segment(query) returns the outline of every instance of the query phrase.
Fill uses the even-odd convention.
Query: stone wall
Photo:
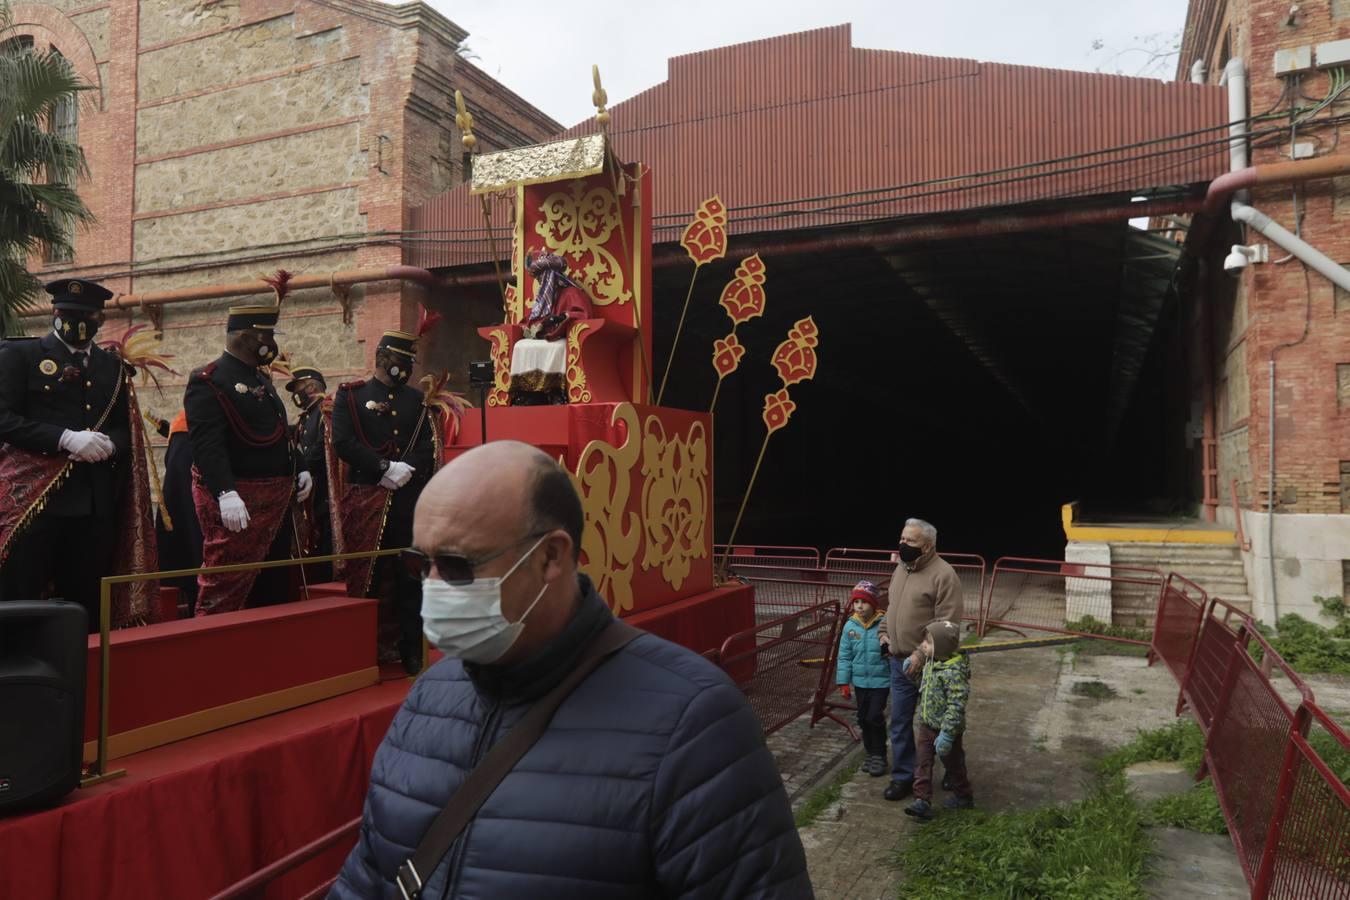
[[[136,212],[155,211],[220,203],[323,186],[354,184],[365,176],[367,154],[361,149],[359,124],[352,123],[345,125],[144,164],[136,169]]]

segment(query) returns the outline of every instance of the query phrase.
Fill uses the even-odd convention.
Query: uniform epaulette
[[[346,390],[350,391],[359,389],[366,384],[366,380],[362,379],[355,381],[339,384],[339,390]]]
[[[212,376],[218,364],[214,361],[194,370],[191,374],[191,377],[198,377],[208,379]]]

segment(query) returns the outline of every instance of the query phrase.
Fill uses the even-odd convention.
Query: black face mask
[[[57,312],[53,319],[53,328],[63,341],[70,346],[82,348],[92,341],[100,326],[97,315],[70,310]]]
[[[900,543],[898,553],[901,560],[906,563],[912,563],[919,559],[924,551],[919,547],[904,543]]]
[[[405,384],[409,381],[411,374],[411,363],[397,360],[389,363],[385,370],[392,379],[400,384]]]

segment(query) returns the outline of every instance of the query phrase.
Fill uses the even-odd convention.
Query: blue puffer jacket
[[[546,732],[497,788],[426,883],[423,898],[699,898],[811,898],[804,854],[783,785],[754,713],[724,673],[694,653],[651,635],[640,636],[603,663],[560,707]],[[400,898],[393,876],[476,762],[575,661],[589,639],[609,622],[610,612],[583,576],[580,612],[554,642],[531,660],[505,670],[445,659],[420,676],[376,753],[358,844],[348,858],[329,898]]]
[[[890,670],[888,661],[881,651],[879,640],[880,628],[885,619],[885,612],[874,612],[871,621],[865,621],[855,614],[846,621],[841,632],[835,684],[850,684],[855,687],[866,688],[885,688],[890,686]]]

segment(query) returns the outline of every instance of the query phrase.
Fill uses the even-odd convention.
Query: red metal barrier
[[[802,609],[759,624],[754,629],[730,636],[719,651],[722,668],[736,680],[761,722],[767,736],[802,715],[815,711],[821,684],[826,675],[823,668],[834,655],[840,620],[840,606],[831,601]]]
[[[741,566],[770,567],[783,569],[778,577],[793,577],[792,572],[801,569],[819,569],[821,564],[819,551],[812,547],[737,544],[729,549],[726,545],[715,545],[714,550],[714,562],[719,568],[725,564],[728,568],[735,569]]]
[[[1201,619],[1191,662],[1181,682],[1181,701],[1190,708],[1202,731],[1208,735],[1217,712],[1229,661],[1237,646],[1244,654],[1252,631],[1248,619],[1243,613],[1224,601],[1217,598],[1209,602]]]
[[[1306,699],[1300,708],[1304,721],[1291,727],[1274,817],[1263,863],[1257,874],[1254,896],[1277,898],[1350,898],[1350,789],[1340,782],[1305,738],[1304,728],[1316,727],[1330,734],[1343,750],[1350,751],[1350,737],[1313,702]]]
[[[362,818],[357,817],[252,874],[248,877],[228,887],[214,896],[211,900],[243,900],[260,895],[266,886],[314,857],[346,840],[355,840]],[[319,893],[328,890],[335,878],[309,892],[306,896],[315,896]]]
[[[1193,582],[1173,572],[1165,582],[1157,614],[1151,647],[1155,655],[1164,662],[1178,682],[1182,682],[1190,665],[1208,598],[1206,592]],[[1181,713],[1181,704],[1179,696],[1177,714]]]
[[[1181,695],[1205,734],[1204,770],[1211,777],[1252,898],[1350,898],[1350,791],[1319,756],[1308,739],[1309,728],[1320,728],[1345,750],[1350,750],[1350,737],[1316,705],[1312,692],[1255,627],[1249,616],[1219,598],[1208,600],[1196,617],[1193,604],[1202,591],[1174,575],[1167,582],[1153,646],[1181,683]],[[1298,705],[1285,700],[1272,681],[1272,672],[1286,680]],[[1254,644],[1261,650],[1261,662],[1255,661],[1248,649]]]
[[[1153,568],[1008,557],[996,561],[981,614],[980,633],[985,633],[990,626],[1073,634],[1119,642],[1146,645],[1148,641],[1099,633],[1098,625],[1140,628],[1154,623],[1164,584],[1163,572]]]

